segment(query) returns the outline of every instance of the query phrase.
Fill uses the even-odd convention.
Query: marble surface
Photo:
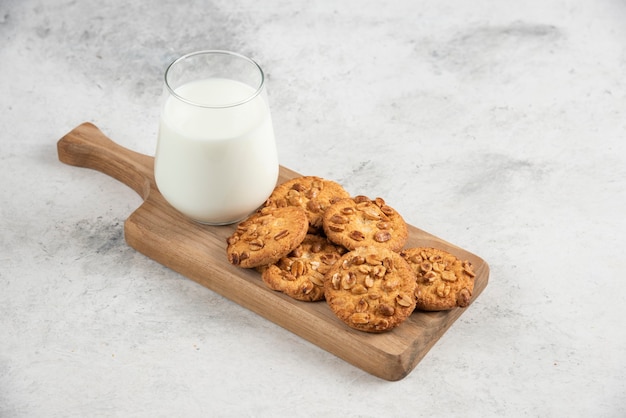
[[[626,417],[626,279],[626,203],[626,3],[618,0],[427,1],[189,1],[2,0],[0,8],[0,417],[168,416],[427,416],[464,417],[538,416]],[[101,173],[58,163],[55,141],[80,123],[90,120],[122,146],[153,156],[155,149],[162,75],[167,63],[182,53],[208,48],[236,50],[254,58],[265,68],[281,164],[300,172],[339,180],[350,192],[382,196],[414,225],[483,257],[491,267],[490,285],[407,377],[397,383],[380,380],[128,248],[123,237],[123,222],[142,201],[133,191]]]

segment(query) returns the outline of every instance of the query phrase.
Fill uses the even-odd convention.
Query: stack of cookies
[[[306,176],[293,179],[277,186],[262,208],[238,225],[235,231],[227,240],[227,254],[230,264],[244,268],[253,268],[259,271],[265,284],[271,289],[282,292],[297,300],[311,302],[325,300],[338,318],[354,329],[369,332],[383,332],[397,327],[415,310],[436,311],[468,306],[471,300],[475,276],[468,261],[462,261],[444,250],[432,248],[404,248],[408,238],[408,227],[401,215],[380,198],[372,199],[362,195],[353,197],[338,183],[315,176]]]

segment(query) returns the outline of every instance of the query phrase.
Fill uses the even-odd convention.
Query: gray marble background
[[[242,1],[0,0],[0,417],[170,416],[535,416],[626,417],[625,244],[626,147],[626,3],[618,0],[440,1]],[[123,240],[123,222],[142,201],[133,191],[101,173],[63,165],[57,161],[56,140],[83,121],[93,122],[120,145],[154,155],[163,70],[181,53],[210,48],[235,50],[254,58],[265,68],[281,164],[302,173],[339,180],[351,192],[383,197],[412,224],[483,257],[491,267],[490,285],[409,376],[394,384],[377,379],[241,307],[167,269],[129,248]]]

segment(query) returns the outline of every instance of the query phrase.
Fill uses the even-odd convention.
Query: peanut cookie
[[[275,264],[269,266],[262,272],[262,278],[268,287],[274,290],[282,292],[295,299],[305,301],[318,301],[324,299],[324,276],[335,262],[345,253],[345,249],[331,243],[324,237],[316,235],[308,234],[300,245],[289,254],[281,259]]]
[[[404,245],[408,238],[408,227],[399,213],[389,206],[380,197],[372,200],[365,196],[357,196],[353,198],[341,199],[330,206],[323,215],[323,230],[332,242],[344,246],[350,250],[363,246],[378,245],[398,252]]]
[[[227,240],[227,255],[230,263],[243,268],[252,268],[274,263],[295,249],[305,238],[308,228],[308,220],[304,210],[297,207],[285,207],[283,208],[263,208],[252,215],[238,225],[236,230]]]
[[[307,213],[311,229],[322,229],[322,216],[328,206],[335,201],[339,199],[351,196],[341,185],[333,181],[314,176],[304,176],[292,179],[276,187],[273,192],[267,200],[264,206],[273,207],[295,206],[303,208]]]
[[[332,311],[349,326],[358,330],[375,333],[386,331],[398,327],[415,309],[415,276],[406,261],[397,253],[383,247],[371,246],[358,248],[345,254],[327,273],[325,281],[325,298]]]
[[[416,308],[421,310],[432,311],[448,310],[457,307],[465,307],[470,304],[473,290],[475,274],[472,269],[471,263],[460,260],[448,252],[438,249],[423,247],[404,249],[400,254],[408,262],[415,274],[417,283],[416,292]]]

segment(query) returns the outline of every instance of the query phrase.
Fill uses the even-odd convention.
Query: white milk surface
[[[160,192],[171,205],[187,216],[201,222],[218,224],[234,222],[246,216],[263,203],[275,187],[278,175],[278,161],[270,110],[260,93],[253,99],[241,105],[223,108],[212,108],[190,105],[170,95],[165,102],[161,117],[158,143],[155,159],[155,178]],[[191,82],[176,89],[177,94],[193,102],[211,106],[239,102],[251,96],[255,92],[250,86],[229,79],[213,78]]]

